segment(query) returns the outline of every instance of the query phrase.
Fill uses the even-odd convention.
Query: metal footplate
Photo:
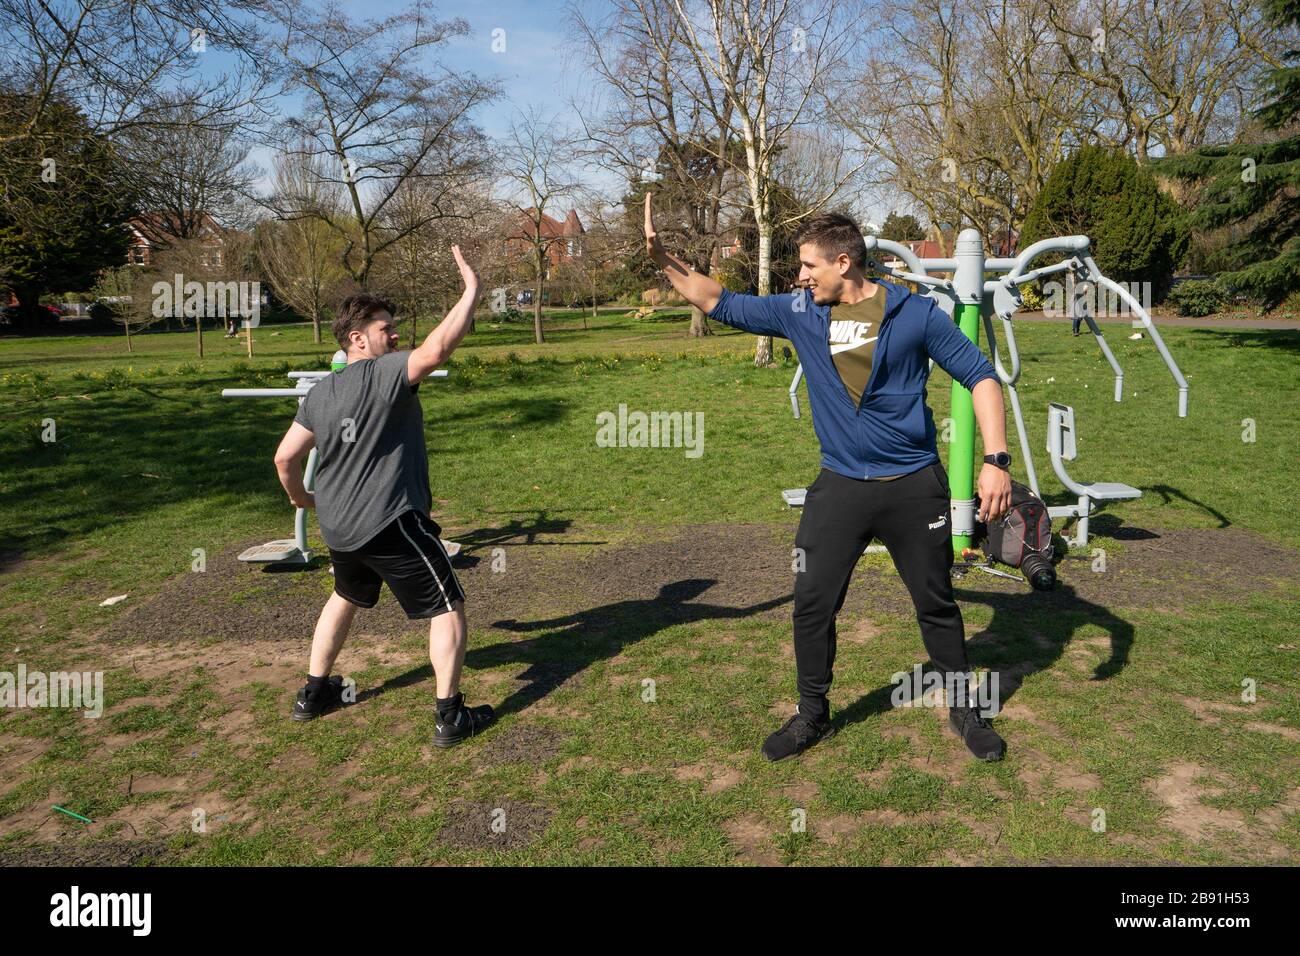
[[[312,552],[299,547],[294,539],[281,539],[248,548],[237,556],[239,561],[253,563],[273,563],[308,564]]]

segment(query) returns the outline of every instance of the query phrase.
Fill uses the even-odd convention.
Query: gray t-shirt
[[[420,384],[410,385],[407,374],[409,352],[401,351],[352,363],[313,386],[299,407],[295,420],[314,434],[318,458],[314,484],[317,515],[324,541],[333,550],[355,551],[398,516],[412,509],[427,514],[432,505],[421,407],[417,393]]]

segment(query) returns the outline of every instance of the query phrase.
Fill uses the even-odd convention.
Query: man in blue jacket
[[[835,621],[859,556],[874,538],[885,545],[914,603],[923,640],[933,665],[956,691],[950,705],[950,726],[980,759],[1000,760],[1006,746],[966,692],[967,663],[962,618],[951,585],[950,491],[936,448],[936,429],[925,397],[930,358],[971,392],[986,454],[978,483],[981,520],[994,520],[1009,508],[1011,491],[1001,386],[990,363],[933,301],[894,284],[872,282],[865,274],[867,254],[860,230],[848,217],[827,213],[812,218],[798,231],[801,288],[785,295],[736,295],[667,252],[656,236],[649,193],[644,203],[647,251],[683,297],[717,321],[755,334],[789,339],[800,356],[822,454],[822,472],[808,489],[796,541],[805,563],[795,582],[794,632],[799,698],[796,714],[765,741],[762,751],[772,761],[794,756],[833,733],[828,698],[836,649]]]

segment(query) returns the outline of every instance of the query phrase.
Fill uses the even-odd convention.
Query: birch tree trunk
[[[535,284],[533,308],[535,338],[536,344],[544,344],[544,338],[541,313],[544,282],[544,251],[539,244],[535,251],[535,268],[536,280]]]
[[[761,215],[757,224],[759,233],[758,242],[758,295],[763,296],[770,294],[771,284],[771,259],[772,225],[767,216]],[[771,336],[762,336],[757,339],[755,350],[755,366],[768,366],[773,360]]]

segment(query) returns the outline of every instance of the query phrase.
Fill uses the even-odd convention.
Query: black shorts
[[[382,584],[386,583],[410,619],[432,618],[450,610],[453,602],[464,599],[464,593],[451,566],[450,559],[438,538],[441,528],[429,518],[415,511],[408,511],[394,520],[356,551],[330,550],[334,571],[334,592],[352,604],[365,608],[373,608],[378,600]]]

